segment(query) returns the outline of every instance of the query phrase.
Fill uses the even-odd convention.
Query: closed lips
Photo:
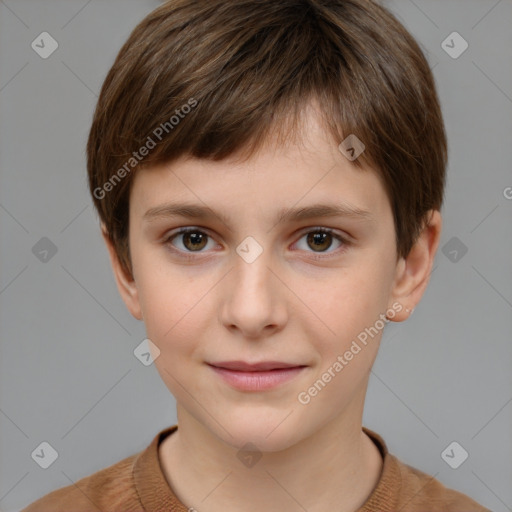
[[[266,371],[302,367],[307,366],[305,365],[273,361],[267,361],[256,363],[248,363],[241,361],[226,361],[224,362],[208,363],[210,366],[235,371],[251,372]]]

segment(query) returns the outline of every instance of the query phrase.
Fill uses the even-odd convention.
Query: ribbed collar
[[[159,446],[163,440],[177,430],[178,425],[174,425],[159,432],[154,438],[149,446],[135,458],[133,468],[133,474],[136,490],[145,512],[188,512],[189,508],[179,501],[167,482],[160,463],[158,452]],[[362,430],[370,437],[381,453],[383,460],[383,465],[380,477],[376,486],[364,504],[356,512],[395,512],[401,487],[401,474],[397,459],[389,453],[384,440],[376,433],[363,426]],[[174,470],[179,471],[179,467]]]

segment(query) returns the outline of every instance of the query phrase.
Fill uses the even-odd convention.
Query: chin
[[[228,432],[217,425],[213,425],[216,435],[224,442],[230,446],[242,451],[247,443],[251,443],[257,447],[261,452],[275,452],[287,449],[299,441],[300,434],[299,427],[291,417],[293,414],[286,418],[289,413],[284,409],[273,414],[264,414],[260,411],[255,410],[251,412],[243,411],[234,416],[227,415],[223,417],[228,419],[224,424]]]

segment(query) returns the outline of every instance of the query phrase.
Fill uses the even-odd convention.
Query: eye
[[[334,233],[332,229],[319,227],[308,231],[301,237],[297,243],[299,246],[301,240],[305,239],[307,247],[313,249],[312,253],[325,253],[332,245],[333,238],[339,242],[339,246],[345,246],[349,244],[342,236]],[[330,254],[336,251],[331,251],[326,254]],[[307,250],[307,248],[303,250]]]
[[[191,227],[187,228],[183,228],[165,238],[164,243],[172,245],[176,247],[172,242],[175,239],[181,240],[183,249],[179,248],[180,252],[200,252],[207,244],[207,239],[210,238],[208,234],[196,228]]]
[[[213,239],[210,235],[200,229],[192,227],[182,228],[163,239],[165,245],[171,245],[175,252],[184,253],[186,258],[193,253],[202,253],[204,248],[208,246],[208,239]],[[332,245],[333,239],[337,240],[340,246],[344,248],[350,244],[343,236],[334,233],[332,229],[320,227],[318,227],[303,233],[296,245],[299,245],[304,238],[307,248],[301,247],[298,249],[319,254],[325,253],[330,254],[336,251],[327,251]],[[175,239],[182,243],[177,244],[173,243]]]

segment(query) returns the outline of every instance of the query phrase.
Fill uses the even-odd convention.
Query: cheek
[[[305,319],[300,329],[308,331],[308,339],[318,355],[317,367],[304,387],[299,390],[301,394],[296,397],[300,407],[313,416],[323,416],[334,417],[338,411],[347,407],[357,393],[364,393],[363,384],[367,379],[376,357],[381,336],[386,324],[379,316],[386,313],[387,299],[387,282],[379,272],[357,271],[353,267],[334,282],[328,292],[324,289],[322,294],[317,288],[314,299],[318,307],[320,317],[329,328],[323,327],[321,336],[314,332],[319,327],[319,321],[312,316]]]
[[[388,265],[376,256],[362,259],[358,264],[340,270],[339,274],[327,285],[310,289],[306,296],[310,298],[307,302],[317,317],[314,321],[316,326],[322,329],[322,335],[309,331],[309,339],[313,341],[322,359],[322,367],[329,367],[338,357],[351,349],[355,352],[359,349],[352,345],[354,341],[362,348],[354,358],[358,363],[350,366],[371,365],[375,357],[383,327],[381,315],[386,313],[391,280]],[[313,319],[313,315],[307,317]]]
[[[190,287],[185,292],[181,283],[174,280],[169,282],[151,279],[144,283],[141,294],[141,301],[146,329],[149,339],[153,338],[162,351],[169,350],[171,346],[177,352],[185,351],[190,352],[194,346],[194,340],[199,338],[198,333],[203,329],[202,324],[205,318],[212,318],[205,311],[206,301],[200,299],[208,288]]]
[[[205,332],[209,332],[206,323],[211,323],[213,316],[209,304],[207,292],[213,286],[200,279],[189,280],[182,273],[160,272],[155,271],[140,275],[139,291],[147,337],[159,347],[160,353],[154,362],[156,368],[167,387],[179,402],[186,403],[190,400],[189,394],[196,395],[201,392],[201,384],[190,378],[190,365],[195,361],[203,361],[200,351],[205,339]]]
[[[163,365],[174,373],[179,370],[184,358],[192,359],[199,345],[204,339],[204,334],[215,317],[209,298],[209,291],[213,291],[215,282],[213,277],[206,272],[203,276],[186,268],[173,267],[161,254],[148,251],[138,259],[137,289],[147,335],[160,349],[160,357],[154,362],[158,365]]]

